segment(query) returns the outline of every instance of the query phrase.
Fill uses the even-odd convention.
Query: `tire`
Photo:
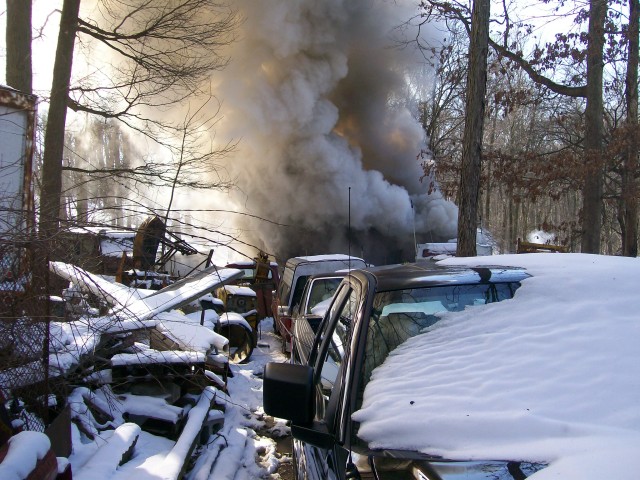
[[[245,363],[249,360],[256,345],[256,336],[254,331],[240,324],[228,323],[223,323],[216,328],[216,332],[226,337],[229,341],[228,348],[229,348],[228,357],[230,363]]]

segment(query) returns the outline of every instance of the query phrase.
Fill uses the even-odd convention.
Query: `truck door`
[[[315,342],[315,351],[311,353],[310,361],[314,366],[316,381],[316,420],[323,421],[336,438],[340,436],[338,431],[339,425],[338,421],[340,400],[344,390],[344,368],[350,355],[352,320],[358,309],[360,299],[357,291],[344,282],[338,292]],[[344,477],[347,453],[342,446],[337,443],[330,448],[322,449],[294,439],[294,454],[297,460],[298,478],[305,479],[340,479]]]

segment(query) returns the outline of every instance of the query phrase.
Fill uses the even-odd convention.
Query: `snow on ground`
[[[262,405],[262,373],[266,364],[271,361],[282,362],[288,360],[281,352],[281,338],[273,334],[273,321],[269,318],[262,321],[257,346],[248,362],[244,364],[232,365],[234,376],[228,381],[229,400],[226,405],[225,424],[222,431],[223,437],[215,438],[200,455],[189,480],[240,480],[262,478],[280,478],[273,475],[281,461],[289,462],[289,458],[277,458],[275,450],[275,442],[269,438],[257,436],[256,431],[269,431],[273,437],[283,436],[289,434],[289,429],[282,420],[278,420],[275,425],[266,425]],[[209,475],[207,467],[215,462],[214,468]],[[261,458],[256,465],[256,452],[260,453]],[[221,452],[221,446],[228,444]]]
[[[277,455],[275,441],[271,438],[289,434],[289,430],[281,420],[274,425],[267,425],[262,407],[262,384],[261,377],[265,364],[270,361],[286,361],[281,351],[281,340],[273,332],[271,318],[261,321],[258,345],[247,364],[231,365],[234,376],[227,382],[228,396],[218,391],[216,402],[224,406],[224,424],[220,431],[210,437],[207,444],[197,452],[197,459],[192,470],[186,476],[186,480],[243,480],[265,478],[278,479],[277,469],[281,462],[291,462],[290,458]],[[172,451],[180,450],[180,446],[174,441],[141,431],[131,460],[109,473],[101,469],[100,478],[106,480],[123,480],[132,478],[136,480],[173,478],[177,464],[172,457]],[[80,433],[76,426],[72,424],[73,452],[69,459],[74,472],[82,472],[83,478],[92,478],[93,466],[100,454],[100,465],[116,464],[108,455],[118,455],[118,449],[111,452],[101,449],[114,434],[114,430],[102,431],[92,442]],[[138,401],[137,410],[154,409],[157,413],[159,407],[148,401],[146,405],[134,395],[123,395],[121,401],[126,402]],[[215,416],[218,411],[212,410],[210,417]],[[116,423],[122,423],[122,418],[116,418]],[[88,392],[78,391],[78,396]],[[270,436],[260,436],[269,431]],[[77,399],[74,404],[81,404]]]
[[[531,476],[531,480],[637,479],[640,468],[640,348],[637,341],[640,337],[640,259],[580,254],[538,253],[534,254],[448,259],[440,262],[449,265],[508,265],[525,267],[532,277],[523,281],[513,300],[442,315],[442,320],[395,350],[374,373],[365,393],[363,408],[353,416],[362,423],[358,434],[378,448],[418,450],[452,459],[498,459],[549,462],[549,466]]]

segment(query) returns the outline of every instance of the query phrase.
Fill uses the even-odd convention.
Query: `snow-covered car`
[[[466,282],[451,281],[449,272],[406,272],[416,267],[392,268],[388,271],[353,272],[339,288],[303,364],[271,365],[265,370],[264,407],[268,413],[291,420],[299,475],[308,478],[344,478],[348,470],[350,478],[368,478],[489,479],[510,480],[599,479],[636,480],[640,469],[640,378],[637,373],[640,355],[636,339],[640,338],[640,297],[637,292],[640,263],[639,258],[567,253],[535,253],[527,254],[448,258],[424,266],[467,268],[472,283],[488,288],[489,297],[477,298],[472,304],[495,300],[493,283],[505,281],[513,287],[521,284],[511,300],[461,309]],[[391,330],[379,322],[411,304],[414,312],[425,312],[425,299],[413,292],[391,309],[390,300],[411,286],[426,286],[430,280],[450,291],[441,301],[446,310],[435,314],[438,320],[396,347],[395,334],[404,336],[413,322],[401,321]],[[388,344],[380,345],[379,338],[388,339]]]
[[[377,370],[395,349],[411,349],[413,337],[434,329],[443,315],[471,307],[510,299],[528,274],[520,268],[442,268],[414,264],[356,270],[342,280],[316,334],[303,316],[294,324],[295,354],[291,357],[301,363],[269,363],[265,368],[263,389],[264,409],[268,414],[291,421],[297,479],[395,478],[439,479],[454,478],[491,479],[522,478],[539,469],[542,465],[502,461],[474,461],[454,462],[423,452],[420,444],[411,449],[392,450],[368,441],[360,435],[361,423],[352,416],[362,408],[366,389]],[[424,412],[419,409],[420,398],[407,398],[403,410],[415,408],[416,414],[437,416],[437,412]],[[405,371],[400,367],[393,373],[399,382],[413,380],[403,377]],[[393,419],[399,412],[392,410],[381,410],[380,415]]]

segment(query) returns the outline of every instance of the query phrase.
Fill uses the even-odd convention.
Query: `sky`
[[[505,265],[525,267],[532,277],[524,280],[512,300],[442,315],[442,320],[396,349],[374,373],[365,393],[362,409],[353,416],[362,422],[359,434],[378,447],[419,450],[453,459],[506,459],[549,463],[548,467],[531,476],[530,480],[594,480],[604,478],[635,480],[640,470],[640,349],[637,342],[640,337],[639,297],[640,259],[579,254],[537,253],[468,258],[452,258],[439,262],[446,265]]]

